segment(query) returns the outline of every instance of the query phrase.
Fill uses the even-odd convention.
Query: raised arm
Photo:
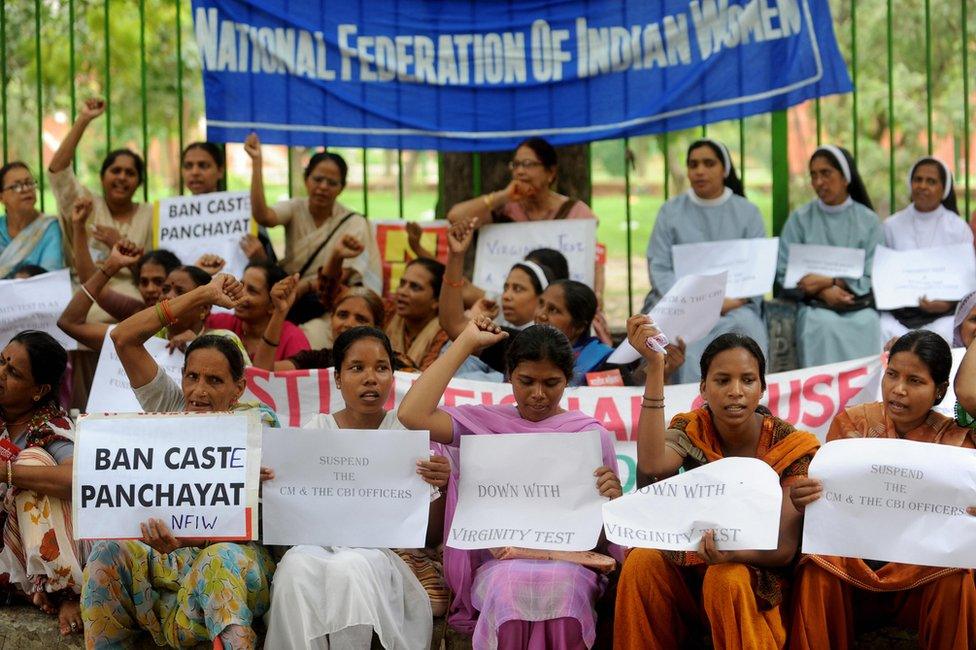
[[[92,275],[98,271],[92,259],[88,240],[87,223],[93,208],[93,202],[90,196],[84,195],[76,199],[72,207],[71,221],[72,235],[71,242],[76,274],[80,281],[84,281],[92,277]]]
[[[976,337],[969,345],[954,379],[954,389],[958,405],[969,414],[976,414]]]
[[[476,222],[473,217],[465,221],[452,224],[448,232],[449,253],[439,299],[439,321],[441,326],[452,340],[457,339],[468,323],[464,313],[463,290],[466,283],[463,273],[463,267],[465,254],[471,243]]]
[[[101,269],[95,269],[75,293],[58,320],[58,327],[74,339],[94,351],[101,351],[107,327],[104,323],[91,323],[86,321],[94,298],[96,302],[104,298],[109,298],[103,308],[114,316],[111,310],[107,309],[108,303],[114,302],[114,295],[110,296],[104,294],[116,294],[105,288],[111,277],[121,268],[135,263],[143,251],[126,240],[121,240],[113,248]],[[130,311],[125,316],[131,315]]]
[[[637,440],[637,487],[642,487],[656,480],[669,477],[678,472],[683,460],[680,455],[666,446],[665,441],[664,393],[665,355],[648,347],[645,342],[649,338],[660,333],[649,316],[638,314],[629,318],[627,322],[628,340],[647,362],[644,395],[638,423]]]
[[[212,305],[233,308],[243,298],[243,286],[233,276],[226,274],[217,274],[208,285],[196,288],[174,299],[162,301],[135,314],[118,325],[110,334],[122,364],[133,388],[140,388],[154,379],[158,371],[158,366],[144,347],[144,343],[169,322],[175,321],[188,312]]]
[[[78,145],[88,125],[105,111],[106,103],[104,99],[98,98],[90,98],[84,102],[74,123],[66,136],[59,146],[52,158],[48,170],[52,173],[57,173],[69,167],[71,163]]]
[[[244,150],[252,160],[252,173],[250,191],[252,217],[260,224],[267,227],[278,225],[278,217],[274,210],[267,205],[263,181],[263,161],[260,141],[256,133],[252,133],[245,139]]]
[[[273,306],[273,312],[259,343],[252,362],[255,367],[267,370],[276,370],[275,358],[281,338],[281,332],[288,313],[296,299],[299,282],[298,273],[280,280],[272,288],[270,294]]]
[[[449,443],[453,441],[453,420],[450,415],[437,406],[450,381],[468,356],[505,338],[509,335],[487,318],[479,317],[471,321],[460,336],[455,341],[434,363],[425,370],[413,384],[403,399],[398,410],[398,420],[409,429],[429,430],[432,442]]]
[[[527,184],[512,180],[504,189],[488,193],[456,204],[448,211],[447,218],[452,223],[467,223],[474,219],[476,228],[491,222],[491,215],[494,210],[500,208],[510,201],[517,200],[527,195],[533,189]]]

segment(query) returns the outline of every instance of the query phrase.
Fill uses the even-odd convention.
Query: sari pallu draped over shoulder
[[[852,406],[836,416],[828,432],[827,441],[849,438],[896,438],[968,448],[976,448],[976,431],[959,426],[952,419],[931,410],[924,424],[900,437],[887,415],[881,402]],[[913,589],[948,575],[967,570],[961,569],[903,564],[890,562],[873,571],[863,559],[813,555],[804,555],[799,562],[813,562],[838,577],[861,589],[878,592],[899,591]]]
[[[764,415],[756,457],[769,465],[780,477],[781,486],[789,485],[793,479],[805,477],[813,456],[821,444],[814,434],[795,429],[790,423],[770,415]],[[707,462],[713,462],[725,458],[718,434],[715,429],[710,410],[705,407],[686,413],[674,415],[669,428],[683,433],[695,447],[702,452]],[[777,606],[782,602],[784,582],[789,573],[789,569],[760,568],[746,565],[751,574],[759,610],[766,610]],[[694,551],[662,551],[668,560],[679,566],[692,566],[704,564],[704,560]]]

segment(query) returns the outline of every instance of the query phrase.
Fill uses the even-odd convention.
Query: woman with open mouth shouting
[[[118,647],[145,630],[158,645],[181,647],[219,639],[225,648],[254,648],[257,640],[251,622],[268,610],[274,562],[268,552],[258,543],[208,543],[204,540],[177,538],[162,520],[152,519],[142,524],[142,541],[102,541],[93,546],[84,575],[82,603],[87,648]],[[200,335],[187,348],[180,387],[158,366],[142,345],[157,331],[202,308],[214,305],[231,308],[241,301],[245,289],[230,275],[218,274],[210,283],[141,311],[118,325],[112,332],[112,340],[138,400],[146,412],[222,412],[259,408],[266,425],[277,426],[275,414],[263,407],[239,403],[245,388],[244,361],[240,348],[222,335]],[[262,467],[261,480],[273,479],[273,473]]]
[[[89,124],[105,112],[107,105],[105,99],[93,98],[85,101],[80,108],[77,119],[52,158],[48,168],[51,185],[60,211],[63,235],[67,239],[68,267],[75,268],[72,254],[74,229],[71,222],[73,206],[78,198],[85,196],[92,198],[91,217],[86,221],[91,231],[93,255],[97,263],[104,260],[116,242],[123,238],[130,240],[137,247],[147,250],[152,249],[152,206],[149,202],[139,203],[133,200],[136,192],[145,179],[145,165],[141,157],[130,149],[122,148],[109,152],[102,163],[100,174],[101,196],[82,186],[70,167],[77,148]],[[112,289],[136,298],[140,297],[132,281],[132,272],[122,268],[110,283]],[[107,314],[96,307],[90,316],[90,320],[114,322]]]
[[[801,557],[793,590],[793,618],[790,648],[811,649],[852,647],[854,640],[855,612],[866,611],[859,605],[868,604],[873,613],[917,624],[920,647],[946,649],[971,648],[976,641],[976,587],[971,570],[921,566],[853,558],[811,555]],[[940,335],[928,330],[915,330],[899,338],[892,347],[882,382],[882,402],[851,406],[833,420],[826,441],[847,438],[894,438],[974,448],[974,431],[957,425],[954,420],[932,410],[946,395],[952,363],[950,347]],[[822,497],[823,485],[812,476],[793,486],[792,499],[798,510]]]
[[[418,378],[402,401],[397,415],[407,428],[428,429],[432,440],[457,447],[462,435],[551,432],[570,433],[596,430],[600,432],[603,465],[580,481],[591,481],[602,496],[613,499],[621,495],[612,434],[591,416],[561,408],[563,392],[573,378],[574,360],[571,344],[563,333],[547,325],[534,325],[516,334],[507,352],[507,363],[515,404],[438,407],[438,403],[456,370],[469,356],[509,335],[484,315],[472,319],[450,348]],[[580,564],[550,560],[500,559],[489,550],[465,551],[447,547],[444,552],[446,578],[454,595],[447,619],[452,628],[473,635],[473,648],[571,648],[592,647],[596,638],[596,614],[593,607],[606,588],[606,577]],[[448,492],[445,528],[449,529],[457,502],[458,467],[454,467]]]
[[[790,485],[804,477],[819,443],[814,435],[800,431],[758,406],[766,387],[764,358],[757,341],[737,333],[722,333],[707,346],[700,359],[702,408],[675,415],[666,428],[664,416],[664,356],[644,342],[659,332],[648,316],[636,314],[627,321],[628,339],[647,361],[646,386],[638,425],[637,460],[637,486],[642,486],[726,457],[753,457],[768,463],[779,476],[783,491],[778,546],[771,550],[719,550],[714,531],[705,531],[697,552],[636,549],[629,554],[622,571],[617,592],[614,643],[615,649],[664,649],[687,646],[689,629],[706,622],[715,648],[783,648],[787,638],[781,610],[784,582],[800,545],[802,517],[789,498]]]
[[[268,619],[268,634],[264,645],[269,648],[369,648],[374,632],[384,648],[429,648],[432,634],[432,616],[443,616],[449,601],[437,548],[442,541],[445,498],[438,491],[447,484],[451,466],[441,445],[433,442],[431,459],[416,459],[418,472],[433,489],[427,533],[427,548],[409,550],[303,545],[292,547],[280,561],[274,577],[274,596]],[[331,414],[320,413],[304,425],[311,429],[404,429],[394,410],[386,411],[394,386],[394,352],[388,338],[376,327],[359,326],[347,330],[338,336],[333,347],[336,384],[343,396],[344,408]]]

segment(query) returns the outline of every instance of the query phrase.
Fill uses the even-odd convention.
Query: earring
[[[33,401],[37,402],[40,400],[40,396],[39,395],[35,395],[33,398]]]

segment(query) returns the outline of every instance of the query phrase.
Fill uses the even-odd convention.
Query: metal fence
[[[969,65],[976,47],[973,0],[835,0],[831,3],[837,36],[857,91],[849,95],[825,98],[783,112],[704,127],[699,131],[722,139],[730,146],[748,192],[768,218],[771,233],[778,232],[793,206],[812,197],[805,185],[807,156],[816,144],[828,141],[843,144],[854,152],[882,217],[908,203],[904,177],[913,158],[926,152],[944,156],[956,170],[961,209],[971,215],[973,142],[970,119],[973,96]],[[202,137],[203,95],[189,0],[19,0],[0,3],[0,113],[3,160],[21,159],[40,172],[87,96],[98,94],[110,100],[103,120],[92,127],[76,157],[75,168],[84,181],[94,179],[103,154],[114,146],[131,146],[147,160],[147,180],[142,189],[145,201],[183,191],[177,157],[185,142]],[[601,218],[600,238],[608,244],[611,270],[622,282],[608,282],[608,302],[623,315],[641,294],[643,250],[659,203],[683,188],[683,152],[698,131],[596,143],[589,148],[594,207]],[[350,206],[379,217],[420,218],[431,216],[441,197],[442,158],[435,152],[341,150],[351,162],[350,188],[344,198]],[[278,155],[281,192],[294,193],[304,152],[283,150]],[[228,145],[228,186],[236,190],[247,186],[246,160],[235,145]],[[43,174],[38,173],[43,210],[54,208]],[[474,179],[480,177],[476,158]]]

